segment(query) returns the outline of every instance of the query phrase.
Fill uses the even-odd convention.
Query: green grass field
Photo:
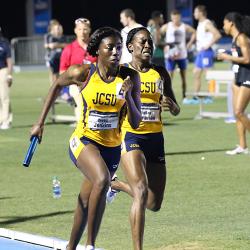
[[[144,250],[155,250],[186,249],[190,250],[221,249],[250,249],[250,155],[236,156],[231,157],[225,155],[225,151],[234,147],[237,142],[237,138],[234,124],[225,124],[223,119],[211,119],[193,120],[199,109],[196,105],[181,105],[181,114],[177,117],[172,117],[168,114],[164,115],[164,128],[166,147],[166,157],[168,168],[168,182],[162,209],[157,213],[147,211],[144,245]],[[13,128],[7,131],[0,131],[0,227],[36,234],[68,239],[70,233],[76,200],[82,178],[80,173],[73,165],[68,156],[68,140],[73,130],[68,124],[52,124],[49,120],[44,132],[43,143],[39,145],[29,169],[22,167],[22,162],[29,143],[29,130],[38,117],[42,105],[41,98],[45,97],[49,86],[47,72],[22,72],[15,75],[12,91],[12,106],[14,117]],[[128,215],[131,203],[131,199],[125,194],[120,193],[117,198],[112,204],[107,206],[97,243],[97,247],[101,247],[107,250],[127,250],[132,248]],[[62,187],[62,198],[55,200],[52,196],[52,179],[55,175],[59,177]],[[226,100],[222,98],[215,100],[214,104],[207,105],[208,110],[226,110]],[[173,84],[178,100],[180,101],[180,85],[179,78],[177,74]],[[72,114],[71,108],[65,105],[58,105],[57,112]],[[188,75],[188,89],[192,90],[193,85],[191,66]],[[224,68],[229,66],[216,64],[216,68]],[[120,169],[117,174],[122,178]],[[85,236],[80,243],[84,244]],[[204,82],[204,88],[208,87]]]

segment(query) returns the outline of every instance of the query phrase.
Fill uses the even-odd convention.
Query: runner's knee
[[[161,204],[163,203],[158,201],[158,202],[155,200],[151,200],[153,201],[149,201],[147,205],[147,209],[148,209],[153,212],[158,212],[161,208]]]
[[[238,109],[235,110],[235,115],[237,119],[241,119],[242,116],[244,116],[244,112],[242,110]]]
[[[96,176],[96,178],[93,183],[93,189],[98,190],[100,190],[100,192],[106,192],[108,189],[110,185],[110,176],[109,178],[108,174],[101,174],[103,175]]]
[[[143,201],[143,203],[145,203],[147,199],[148,195],[148,186],[146,182],[147,181],[139,181],[132,189],[134,194],[134,198]]]

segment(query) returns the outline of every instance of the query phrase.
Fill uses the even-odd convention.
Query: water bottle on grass
[[[61,188],[60,181],[59,181],[57,176],[54,176],[52,181],[53,189],[53,198],[60,198],[61,196]]]

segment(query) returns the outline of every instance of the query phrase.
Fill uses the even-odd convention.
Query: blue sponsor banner
[[[193,25],[193,0],[175,0],[175,8],[179,11],[180,11],[182,17],[182,21],[190,25]]]
[[[49,24],[49,22],[51,18],[51,7],[50,0],[33,0],[34,16],[34,33],[37,34],[43,34],[47,33],[47,28]]]

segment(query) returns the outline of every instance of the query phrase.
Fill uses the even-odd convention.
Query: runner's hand
[[[131,91],[133,87],[133,84],[130,78],[130,76],[127,76],[127,77],[124,81],[122,85],[121,89],[123,92],[125,97],[127,97],[127,94],[131,95]]]
[[[44,125],[36,124],[35,123],[31,129],[30,134],[31,138],[33,136],[38,136],[39,140],[39,142],[41,142],[43,133]]]
[[[180,110],[178,106],[170,97],[164,96],[163,97],[161,103],[162,109],[165,111],[170,111],[171,114],[176,115],[180,112]]]

